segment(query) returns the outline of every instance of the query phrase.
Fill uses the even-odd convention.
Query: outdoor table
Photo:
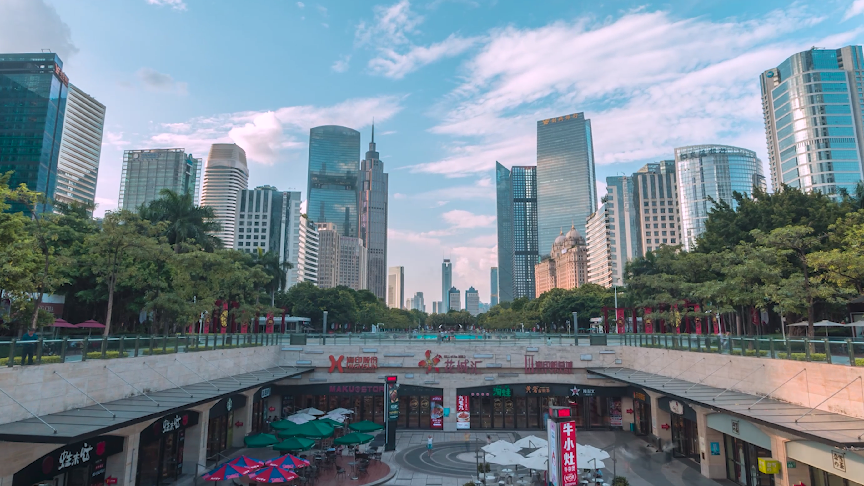
[[[355,480],[359,479],[356,473],[356,462],[349,462],[348,465],[350,465],[352,468],[352,477],[349,479],[354,480]]]

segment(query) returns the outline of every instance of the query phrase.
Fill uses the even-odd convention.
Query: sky
[[[454,285],[462,291],[473,285],[489,303],[490,268],[497,265],[494,169],[496,160],[507,166],[536,164],[536,120],[582,111],[592,122],[598,193],[605,194],[605,177],[632,173],[646,163],[673,158],[674,147],[717,142],[751,149],[767,160],[758,75],[811,46],[834,48],[864,43],[864,0],[775,1],[701,0],[656,2],[545,0],[537,3],[512,0],[289,1],[285,0],[1,0],[0,5],[0,52],[38,52],[46,48],[60,55],[70,82],[108,106],[97,190],[97,216],[117,207],[123,149],[182,148],[204,159],[212,142],[235,142],[247,151],[251,187],[267,184],[306,195],[309,128],[329,124],[348,126],[362,132],[361,155],[366,152],[374,117],[378,149],[390,177],[388,266],[404,266],[406,298],[423,291],[428,312],[441,296],[441,260],[453,260]]]

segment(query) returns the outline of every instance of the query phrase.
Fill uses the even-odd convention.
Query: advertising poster
[[[272,334],[274,331],[274,322],[275,324],[274,318],[272,313],[268,313],[266,317],[265,326],[265,332],[268,334]]]
[[[623,427],[623,419],[621,407],[621,399],[609,399],[610,409],[610,426],[615,427]]]
[[[457,398],[457,421],[456,426],[457,430],[466,430],[470,429],[470,403],[469,396],[465,395],[459,395]]]
[[[430,427],[433,429],[443,429],[443,417],[444,411],[442,401],[443,403],[443,396],[432,396],[430,402]]]
[[[577,464],[576,427],[574,421],[568,421],[559,423],[560,433],[559,439],[560,443],[561,471],[561,486],[575,486],[579,484],[579,478]]]
[[[562,486],[559,481],[560,463],[559,426],[551,419],[547,419],[548,458],[547,486]]]
[[[399,401],[397,388],[395,383],[388,383],[386,386],[386,392],[388,408],[388,420],[397,420],[399,416]]]
[[[617,328],[616,332],[619,334],[623,334],[626,332],[625,323],[625,308],[616,308],[616,324]]]

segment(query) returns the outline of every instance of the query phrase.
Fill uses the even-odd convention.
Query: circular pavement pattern
[[[473,448],[467,447],[465,441],[453,442],[435,443],[431,456],[428,452],[425,445],[413,447],[398,453],[395,457],[396,462],[401,466],[412,471],[435,475],[466,478],[477,474],[475,454]]]

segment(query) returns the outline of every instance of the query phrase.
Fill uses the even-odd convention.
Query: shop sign
[[[573,361],[535,361],[533,355],[524,355],[524,370],[525,374],[572,374],[573,366]]]
[[[262,399],[266,398],[270,396],[272,392],[272,388],[268,387],[266,388],[262,388],[260,391],[260,398]]]
[[[93,465],[94,474],[98,474],[101,469],[101,475],[94,479],[101,484],[105,469],[105,459],[109,456],[122,452],[124,448],[125,437],[117,436],[101,436],[61,447],[37,460],[13,475],[12,486],[29,486],[37,483],[48,482],[56,476],[76,467]]]
[[[546,386],[526,386],[525,389],[526,394],[546,394],[550,393],[550,387]]]
[[[241,394],[237,394],[224,398],[211,407],[209,414],[210,418],[214,418],[227,415],[233,411],[243,407],[246,405],[246,396]]]
[[[646,395],[643,393],[634,391],[633,394],[633,398],[640,401],[644,402],[648,402]]]
[[[846,472],[846,457],[845,453],[840,452],[836,451],[832,451],[832,462],[834,469],[844,472]]]
[[[93,467],[90,480],[90,486],[103,486],[105,482],[106,467],[106,463],[105,458],[97,458],[93,463]]]
[[[770,458],[758,457],[758,470],[764,474],[780,474],[780,465],[779,461]]]
[[[364,395],[369,394],[382,393],[386,390],[384,385],[329,385],[329,393],[352,394],[360,394]]]
[[[740,435],[740,421],[738,420],[731,420],[731,428],[733,433]]]
[[[448,373],[475,374],[479,373],[477,365],[483,361],[471,360],[462,355],[447,355],[433,354],[430,349],[425,352],[425,358],[418,363],[419,368],[425,368],[427,374],[434,373],[441,373],[442,371],[439,365],[443,360],[443,372]]]
[[[547,429],[548,465],[547,486],[561,486],[559,481],[560,473],[560,430],[557,423],[551,418],[547,420]]]
[[[681,402],[680,402],[672,400],[669,402],[670,412],[679,415],[683,415],[684,411],[684,408]]]
[[[328,373],[334,373],[335,370],[341,373],[359,372],[362,373],[377,370],[378,366],[378,358],[374,356],[351,356],[347,357],[340,355],[337,359],[334,355],[329,355],[330,365],[328,369]],[[343,360],[347,363],[343,365]]]
[[[796,461],[792,460],[787,460],[787,469],[793,469],[797,468],[797,464]]]
[[[719,442],[711,442],[710,445],[710,452],[712,456],[719,456],[720,454],[720,446]]]
[[[112,476],[108,476],[105,480],[105,484],[108,485],[112,485],[117,484],[118,480],[117,478]]]
[[[457,421],[456,426],[457,430],[466,430],[470,429],[470,400],[468,396],[464,395],[459,395],[457,398]]]
[[[431,396],[430,401],[431,401],[430,408],[430,427],[433,429],[443,429],[443,418],[444,412],[442,404],[443,400],[443,396]]]
[[[575,386],[570,389],[571,398],[582,397],[591,397],[595,396],[596,392],[595,388],[584,388]]]
[[[387,390],[386,394],[388,406],[388,420],[397,420],[399,417],[399,401],[397,383],[389,383],[385,385]]]
[[[576,429],[574,421],[559,423],[560,429],[560,454],[562,467],[561,482],[561,486],[575,486],[579,484],[579,479],[577,466]]]
[[[498,385],[493,388],[492,396],[497,397],[512,397],[512,392],[511,387]]]
[[[143,443],[151,442],[160,438],[162,435],[196,425],[198,422],[198,413],[191,411],[185,411],[168,415],[156,420],[153,424],[142,431],[140,441]]]

